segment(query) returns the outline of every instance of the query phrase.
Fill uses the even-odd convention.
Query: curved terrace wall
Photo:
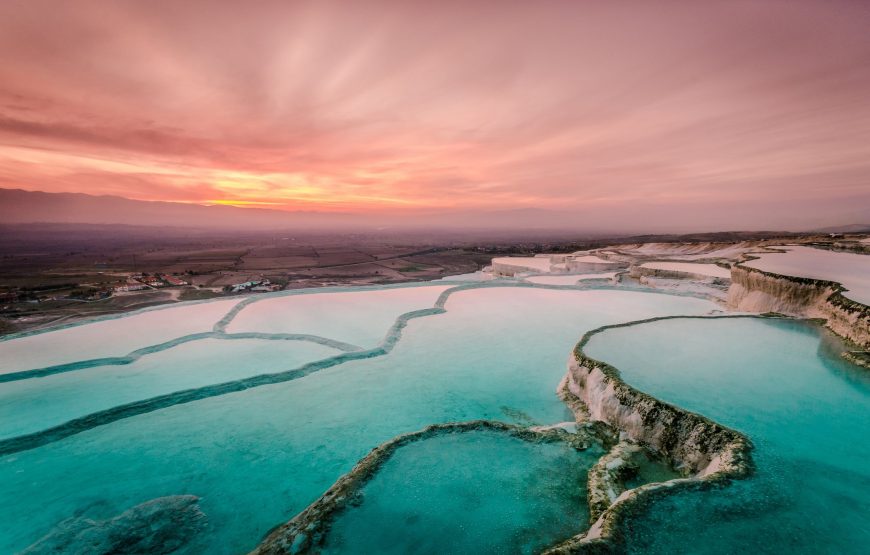
[[[491,266],[493,274],[497,276],[512,277],[516,276],[518,274],[538,272],[541,271],[529,266],[525,266],[503,263],[499,263],[493,262]]]
[[[597,262],[589,262],[577,260],[567,260],[565,264],[567,271],[572,272],[591,272],[589,273],[610,271],[623,269],[627,267],[627,263],[615,261]]]
[[[353,469],[343,476],[318,499],[288,522],[273,529],[249,555],[268,555],[314,553],[318,551],[337,514],[353,502],[355,496],[393,454],[402,446],[443,434],[472,432],[485,430],[503,433],[525,441],[536,443],[566,442],[578,450],[587,449],[590,445],[591,435],[570,433],[560,428],[531,429],[489,420],[477,420],[465,422],[437,424],[429,426],[420,431],[401,435],[375,448],[355,465]]]
[[[632,266],[628,274],[633,278],[650,277],[668,279],[689,279],[703,281],[712,281],[727,284],[726,278],[720,278],[700,273],[695,273],[686,271],[645,267],[640,264]]]
[[[558,389],[559,395],[575,413],[578,420],[587,419],[602,421],[619,430],[622,437],[649,447],[664,457],[687,477],[666,482],[649,484],[623,492],[601,513],[601,495],[593,499],[594,488],[590,487],[590,508],[601,515],[587,533],[576,536],[551,549],[546,553],[599,553],[619,550],[621,540],[620,523],[626,514],[675,488],[703,488],[747,476],[752,470],[750,441],[740,433],[700,415],[663,402],[632,387],[623,381],[615,367],[587,356],[583,350],[591,337],[608,329],[667,319],[657,318],[648,320],[599,328],[584,335],[569,359],[567,373]]]
[[[863,349],[870,349],[870,307],[841,295],[844,287],[838,283],[830,281],[782,275],[744,266],[736,265],[732,269],[732,284],[729,289],[728,302],[729,307],[742,311],[765,312],[775,312],[804,317],[825,319],[827,327],[837,334],[855,343]]]

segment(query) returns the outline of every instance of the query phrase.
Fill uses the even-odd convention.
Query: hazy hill
[[[503,210],[466,210],[395,213],[342,213],[307,211],[289,211],[216,205],[211,206],[170,202],[134,200],[116,196],[100,196],[78,193],[53,193],[0,188],[0,224],[12,225],[32,223],[114,225],[259,231],[284,230],[355,232],[414,230],[515,232],[522,233],[553,231],[579,233],[589,237],[643,235],[652,233],[684,236],[688,233],[711,240],[737,240],[747,234],[757,238],[760,232],[728,232],[716,239],[709,237],[716,227],[727,229],[726,224],[711,222],[679,226],[675,223],[663,222],[640,213],[632,217],[611,218],[608,213],[526,208]],[[853,224],[812,230],[817,233],[869,231],[870,225]],[[806,231],[807,226],[794,227],[791,231]],[[763,234],[769,236],[784,232],[770,231]]]
[[[167,202],[133,200],[115,196],[99,196],[77,193],[51,193],[13,189],[0,189],[0,221],[7,224],[30,223],[66,223],[111,224],[210,228],[234,228],[261,229],[318,226],[337,228],[359,225],[358,220],[351,215],[310,212],[291,212],[275,210],[214,205],[210,206]]]
[[[577,216],[569,212],[527,209],[481,212],[462,211],[447,213],[431,213],[407,215],[362,214],[292,211],[214,205],[210,206],[169,202],[134,200],[116,196],[100,196],[78,193],[51,193],[0,188],[0,224],[38,223],[85,224],[120,224],[136,226],[158,226],[257,230],[280,229],[328,230],[332,231],[381,229],[390,227],[417,228],[423,227],[457,229],[463,228],[484,229],[579,229]]]
[[[870,232],[870,224],[851,224],[847,225],[834,226],[811,230],[818,233],[866,233]]]

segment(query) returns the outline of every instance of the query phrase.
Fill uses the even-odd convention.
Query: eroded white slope
[[[870,305],[870,256],[843,252],[837,252],[801,246],[788,246],[786,247],[777,247],[788,251],[784,253],[752,253],[761,258],[744,263],[743,265],[782,275],[810,278],[840,282],[848,291],[843,295],[866,305]]]

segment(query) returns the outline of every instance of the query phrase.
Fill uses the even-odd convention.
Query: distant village
[[[126,292],[142,290],[150,288],[159,288],[173,286],[186,286],[190,283],[173,275],[163,274],[150,274],[144,273],[142,274],[134,274],[129,277],[126,282],[120,284],[114,287],[111,291],[118,292]]]
[[[30,302],[35,303],[64,300],[95,301],[106,299],[116,294],[167,288],[191,286],[190,282],[176,275],[161,273],[136,273],[129,276],[113,285],[106,284],[96,287],[85,284],[70,283],[46,287],[24,287],[0,292],[0,303]],[[262,293],[281,290],[283,286],[279,284],[273,284],[269,279],[261,278],[236,284],[226,285],[220,291],[225,294]]]
[[[143,273],[130,275],[127,281],[116,286],[109,292],[128,292],[149,289],[155,289],[178,286],[190,286],[189,282],[174,275],[156,273],[154,274]],[[236,294],[248,292],[261,293],[277,291],[282,289],[281,285],[272,283],[269,279],[262,278],[236,284],[226,285],[221,290],[227,294]]]

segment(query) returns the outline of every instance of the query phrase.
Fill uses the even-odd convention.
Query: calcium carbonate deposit
[[[631,278],[621,254],[605,253],[608,272],[570,272],[568,264],[595,264],[587,253],[562,259],[542,257],[518,261],[534,275],[497,277],[498,270],[422,284],[351,289],[317,289],[176,305],[0,340],[0,553],[111,551],[128,544],[178,553],[311,552],[536,553],[568,541],[644,552],[731,551],[860,552],[868,540],[867,468],[868,374],[838,357],[847,347],[817,324],[788,319],[718,318],[728,311],[715,292],[687,279],[664,292]],[[681,445],[650,442],[665,415],[710,427],[700,446],[716,456],[738,453],[747,463],[707,462],[703,473]],[[584,356],[603,361],[610,385],[592,392],[579,371],[566,383],[566,361],[583,335],[603,327],[588,338]],[[591,399],[642,417],[629,427],[582,404]],[[670,263],[665,269],[724,278],[728,270],[716,265]],[[722,487],[699,491],[679,486],[716,478],[716,469],[739,468]],[[661,484],[678,486],[669,495],[651,495]],[[860,293],[860,285],[845,271],[843,284]]]

